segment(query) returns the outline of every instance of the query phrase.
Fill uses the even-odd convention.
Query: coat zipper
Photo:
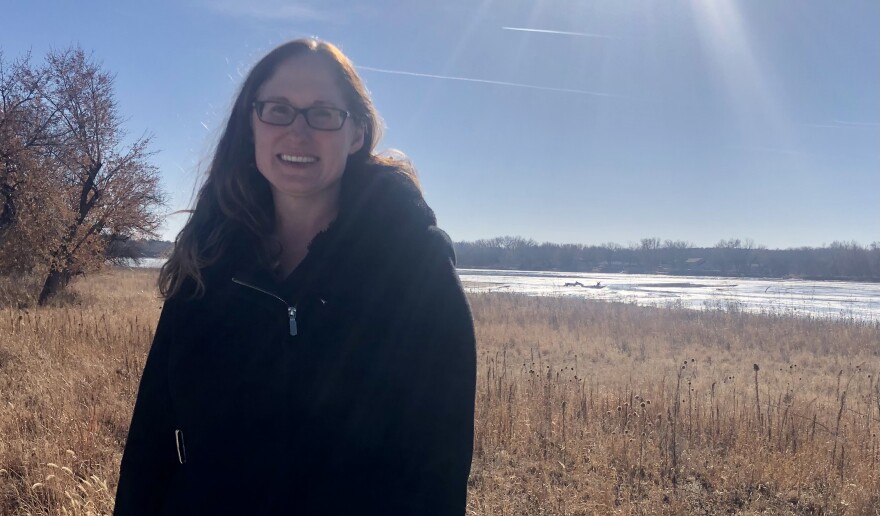
[[[289,320],[289,332],[290,336],[297,336],[297,325],[296,316],[297,310],[296,306],[291,306],[283,299],[275,294],[266,290],[241,281],[235,278],[231,278],[233,282],[252,289],[272,297],[283,303],[287,307],[287,311]]]

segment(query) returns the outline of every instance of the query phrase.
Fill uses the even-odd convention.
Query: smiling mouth
[[[318,162],[319,158],[312,156],[301,155],[279,154],[278,157],[281,160],[285,162],[299,164],[308,164]]]

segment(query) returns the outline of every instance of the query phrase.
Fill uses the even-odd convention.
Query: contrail
[[[853,126],[874,127],[880,127],[880,123],[870,122],[861,122],[845,121],[835,120],[834,122],[838,124],[845,125]]]
[[[502,27],[502,30],[506,30],[541,33],[562,35],[606,39],[616,39],[612,36],[590,33],[562,31],[515,27]]]
[[[872,128],[880,127],[880,123],[870,122],[863,122],[845,121],[835,120],[829,123],[810,123],[800,124],[801,126],[808,127],[824,128],[845,129]]]
[[[576,89],[548,87],[502,81],[438,75],[377,68],[365,66],[356,66],[361,70],[400,75],[458,81],[489,84],[515,87],[538,90],[568,93],[604,97],[614,97],[621,98],[623,96],[593,91]]]
[[[755,146],[729,146],[729,148],[741,150],[773,153],[797,156],[815,156],[815,154],[801,151],[782,148],[765,147]]]
[[[805,123],[803,124],[799,124],[804,127],[825,128],[831,128],[838,129],[845,128],[840,125],[823,124],[809,123]]]

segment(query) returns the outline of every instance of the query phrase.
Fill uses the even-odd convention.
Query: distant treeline
[[[820,248],[805,247],[780,250],[756,246],[751,239],[720,240],[714,247],[704,248],[693,246],[690,242],[644,238],[638,243],[626,247],[613,243],[592,245],[541,243],[520,237],[505,236],[455,244],[458,266],[464,268],[486,268],[520,270],[552,270],[574,272],[656,273],[686,275],[705,275],[818,279],[834,279],[864,281],[880,281],[880,240],[865,247],[855,242],[836,242]]]

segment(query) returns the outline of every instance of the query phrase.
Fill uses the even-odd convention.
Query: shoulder
[[[346,171],[342,184],[339,215],[334,225],[333,238],[349,252],[353,252],[368,260],[372,259],[385,260],[395,256],[416,254],[435,237],[429,236],[436,231],[436,217],[424,198],[420,189],[413,177],[407,173],[406,167],[396,167],[391,163],[373,163]]]
[[[454,248],[452,241],[448,234],[437,226],[429,226],[425,231],[421,232],[415,240],[416,251],[424,259],[442,262],[448,262],[454,265],[456,260]]]
[[[347,171],[343,179],[340,210],[343,216],[357,217],[359,221],[375,225],[393,222],[392,227],[426,228],[437,223],[433,210],[427,204],[417,183],[406,167],[397,167],[392,164],[373,163]]]
[[[358,262],[357,271],[364,271],[364,267],[381,280],[396,284],[411,281],[413,277],[425,274],[427,268],[454,272],[455,257],[451,240],[446,232],[437,227],[437,220],[413,177],[407,173],[406,167],[397,168],[392,163],[375,163],[347,171],[343,179],[338,223],[330,240],[341,253],[332,253],[344,262]]]
[[[215,296],[220,289],[227,284],[234,268],[230,259],[223,262],[219,261],[209,266],[199,268],[197,278],[190,274],[183,277],[179,287],[172,292],[165,298],[164,307],[169,310],[180,311],[203,303],[208,299]]]

